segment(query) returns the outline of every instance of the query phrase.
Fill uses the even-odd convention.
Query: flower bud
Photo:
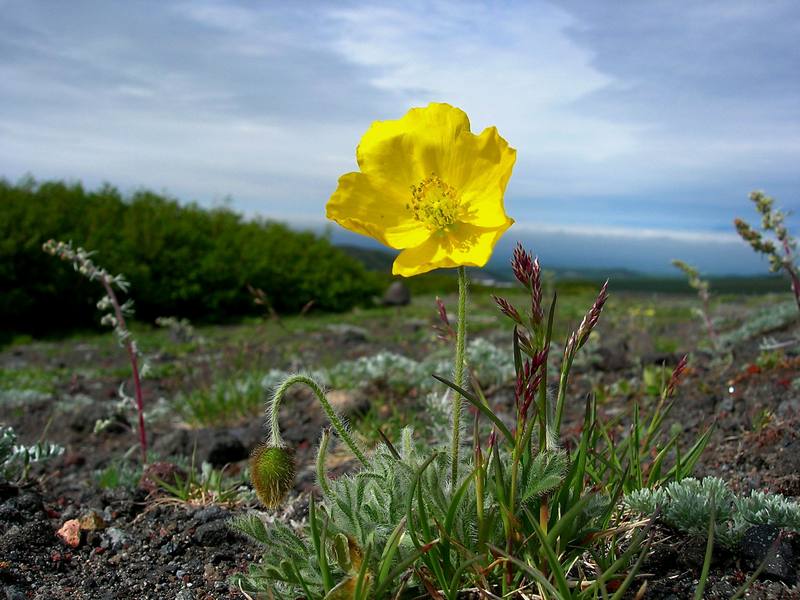
[[[295,466],[293,456],[288,449],[267,444],[261,444],[254,449],[250,457],[251,480],[259,498],[264,505],[269,508],[274,508],[278,506],[291,488],[293,484],[295,475]]]

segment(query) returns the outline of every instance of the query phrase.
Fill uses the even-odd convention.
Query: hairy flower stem
[[[145,427],[144,416],[143,396],[136,350],[134,348],[132,338],[129,336],[125,338],[124,345],[128,354],[131,365],[135,394],[135,398],[138,420],[138,429],[140,446],[143,464],[147,464],[147,439]],[[100,276],[100,280],[113,307],[118,327],[120,331],[127,331],[126,322],[122,310],[112,286],[106,276]]]
[[[269,422],[271,433],[270,444],[275,447],[283,447],[284,443],[281,437],[279,423],[279,411],[282,398],[291,386],[298,383],[305,384],[313,391],[323,408],[332,426],[354,455],[366,467],[367,458],[352,438],[342,420],[336,413],[327,399],[323,390],[313,379],[307,376],[298,374],[288,377],[276,390],[269,404]]]
[[[454,370],[454,382],[459,386],[463,386],[463,378],[465,355],[466,317],[466,305],[468,286],[465,268],[461,265],[458,269],[458,282],[459,296],[457,322],[456,348]],[[456,392],[453,398],[453,422],[451,452],[451,479],[453,487],[457,485],[459,454],[462,399],[461,395]]]

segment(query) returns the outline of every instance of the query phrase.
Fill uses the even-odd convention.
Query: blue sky
[[[82,181],[91,186],[108,181],[129,192],[143,186],[209,206],[229,197],[235,209],[308,226],[321,226],[325,204],[340,174],[355,169],[354,149],[372,120],[398,118],[410,107],[443,100],[467,110],[475,131],[494,124],[519,152],[507,195],[507,210],[518,222],[505,237],[525,240],[552,266],[630,267],[648,271],[667,271],[670,256],[686,258],[709,272],[759,272],[765,267],[732,233],[732,218],[753,215],[746,195],[753,189],[765,189],[787,208],[800,208],[800,9],[796,1],[612,2],[334,2],[80,2],[0,0],[0,176],[14,180],[25,174]]]

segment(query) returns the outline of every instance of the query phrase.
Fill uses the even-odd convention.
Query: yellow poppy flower
[[[447,104],[431,103],[425,108],[413,108],[400,120],[374,122],[362,138],[356,152],[360,172],[351,172],[340,177],[337,188],[327,204],[327,217],[352,231],[372,237],[390,247],[402,250],[394,262],[393,273],[408,277],[442,267],[481,266],[486,264],[498,239],[514,221],[505,214],[503,197],[516,157],[516,151],[491,127],[476,135],[471,133],[468,117],[463,111]]]

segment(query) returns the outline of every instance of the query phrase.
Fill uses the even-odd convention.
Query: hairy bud
[[[261,444],[254,449],[250,457],[251,480],[259,498],[264,505],[269,508],[274,508],[279,505],[293,485],[295,474],[295,466],[293,456],[288,449],[268,444]]]

